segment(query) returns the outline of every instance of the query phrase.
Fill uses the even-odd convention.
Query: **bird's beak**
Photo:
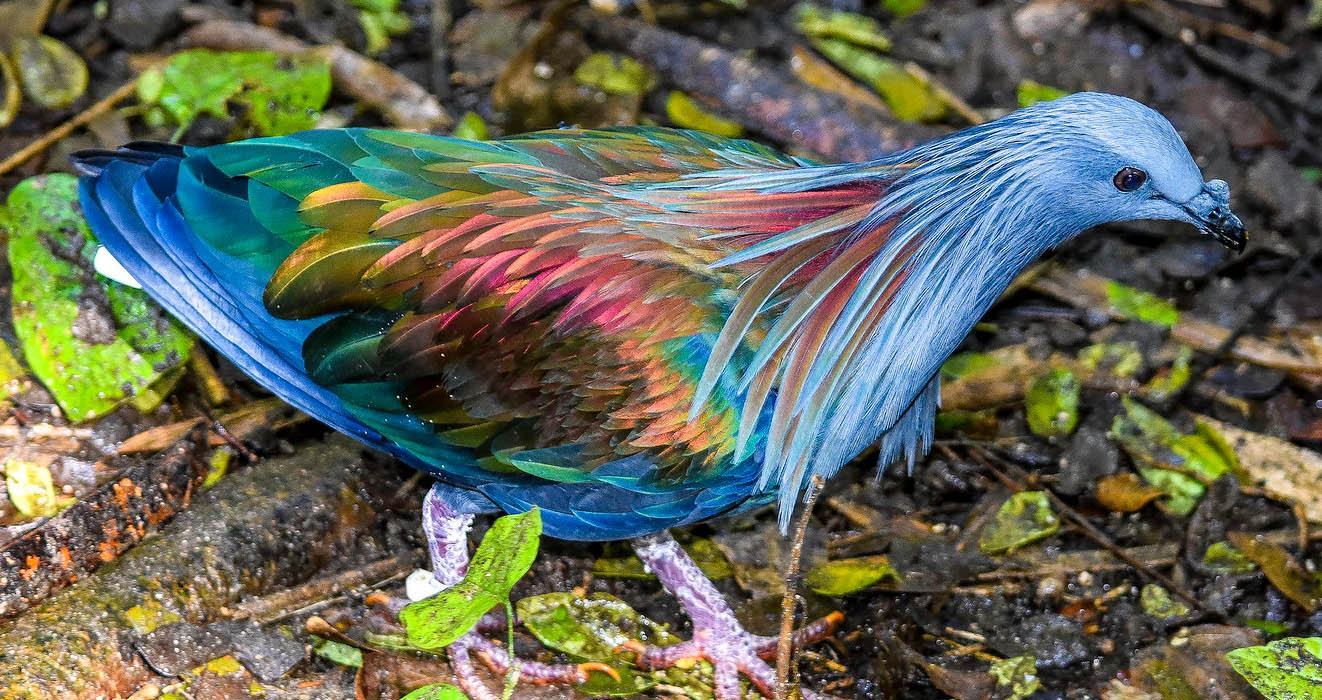
[[[1210,235],[1226,247],[1238,253],[1243,251],[1247,242],[1247,235],[1242,222],[1229,208],[1229,187],[1223,180],[1212,180],[1205,184],[1203,190],[1184,205],[1185,209],[1191,220],[1203,233]]]

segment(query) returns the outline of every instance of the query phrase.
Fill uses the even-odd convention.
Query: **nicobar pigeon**
[[[922,457],[931,442],[941,365],[1022,268],[1048,249],[1101,224],[1146,219],[1185,221],[1237,251],[1245,245],[1244,227],[1229,208],[1227,183],[1204,178],[1171,124],[1157,112],[1125,97],[1081,92],[891,155],[860,163],[819,165],[751,142],[668,128],[560,129],[485,141],[361,128],[310,131],[208,147],[142,143],[76,155],[85,217],[107,252],[167,310],[269,391],[332,427],[436,477],[423,509],[435,573],[443,585],[459,581],[468,559],[465,533],[475,513],[540,509],[547,535],[568,540],[632,540],[640,557],[693,618],[694,638],[675,647],[638,649],[640,665],[653,669],[698,656],[712,661],[721,698],[738,698],[742,678],[771,694],[775,676],[765,660],[775,642],[744,632],[722,598],[665,531],[776,502],[784,523],[814,476],[830,477],[867,447],[879,444],[881,466]],[[504,665],[505,653],[475,630],[449,649],[461,686],[475,697],[492,697],[474,674],[472,657]],[[583,680],[585,668],[524,662],[521,678],[542,682]]]

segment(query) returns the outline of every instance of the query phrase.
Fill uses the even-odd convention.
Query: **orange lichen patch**
[[[142,489],[131,480],[126,477],[121,479],[113,485],[114,502],[123,510],[129,510],[129,498],[142,498]]]
[[[25,559],[25,567],[19,571],[20,576],[26,581],[31,579],[34,576],[41,564],[40,559],[34,555],[28,555]]]
[[[73,559],[70,551],[67,546],[62,546],[58,551],[58,558],[60,566],[65,569],[70,569],[73,565]]]

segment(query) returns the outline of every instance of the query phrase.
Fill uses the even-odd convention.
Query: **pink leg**
[[[433,489],[425,497],[423,507],[423,528],[427,538],[433,573],[444,586],[453,586],[463,579],[469,561],[467,533],[473,521],[474,515],[458,513],[443,500],[438,489]],[[473,700],[498,700],[501,696],[488,688],[473,662],[474,657],[479,658],[495,675],[504,675],[509,671],[511,658],[505,649],[482,634],[499,633],[507,629],[503,614],[493,613],[484,617],[473,629],[446,649],[457,684]],[[518,665],[520,682],[536,684],[557,684],[576,685],[587,681],[589,671],[596,670],[613,674],[614,670],[602,664],[546,664],[514,658],[513,662]]]
[[[640,667],[649,670],[667,668],[687,659],[702,658],[712,663],[715,671],[716,695],[719,700],[736,700],[741,696],[739,678],[744,676],[766,697],[775,697],[775,670],[763,659],[775,656],[777,638],[750,634],[741,627],[725,599],[668,532],[634,539],[633,546],[640,559],[678,601],[690,617],[694,630],[692,640],[668,647],[638,647]],[[796,647],[809,644],[829,636],[844,617],[838,613],[833,614],[799,631],[795,636]],[[805,690],[804,697],[812,699],[816,695]]]

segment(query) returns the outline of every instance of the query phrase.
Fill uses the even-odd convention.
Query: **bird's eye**
[[[1147,174],[1142,170],[1132,167],[1126,167],[1118,171],[1113,180],[1115,187],[1122,192],[1132,192],[1143,186],[1147,179]]]

